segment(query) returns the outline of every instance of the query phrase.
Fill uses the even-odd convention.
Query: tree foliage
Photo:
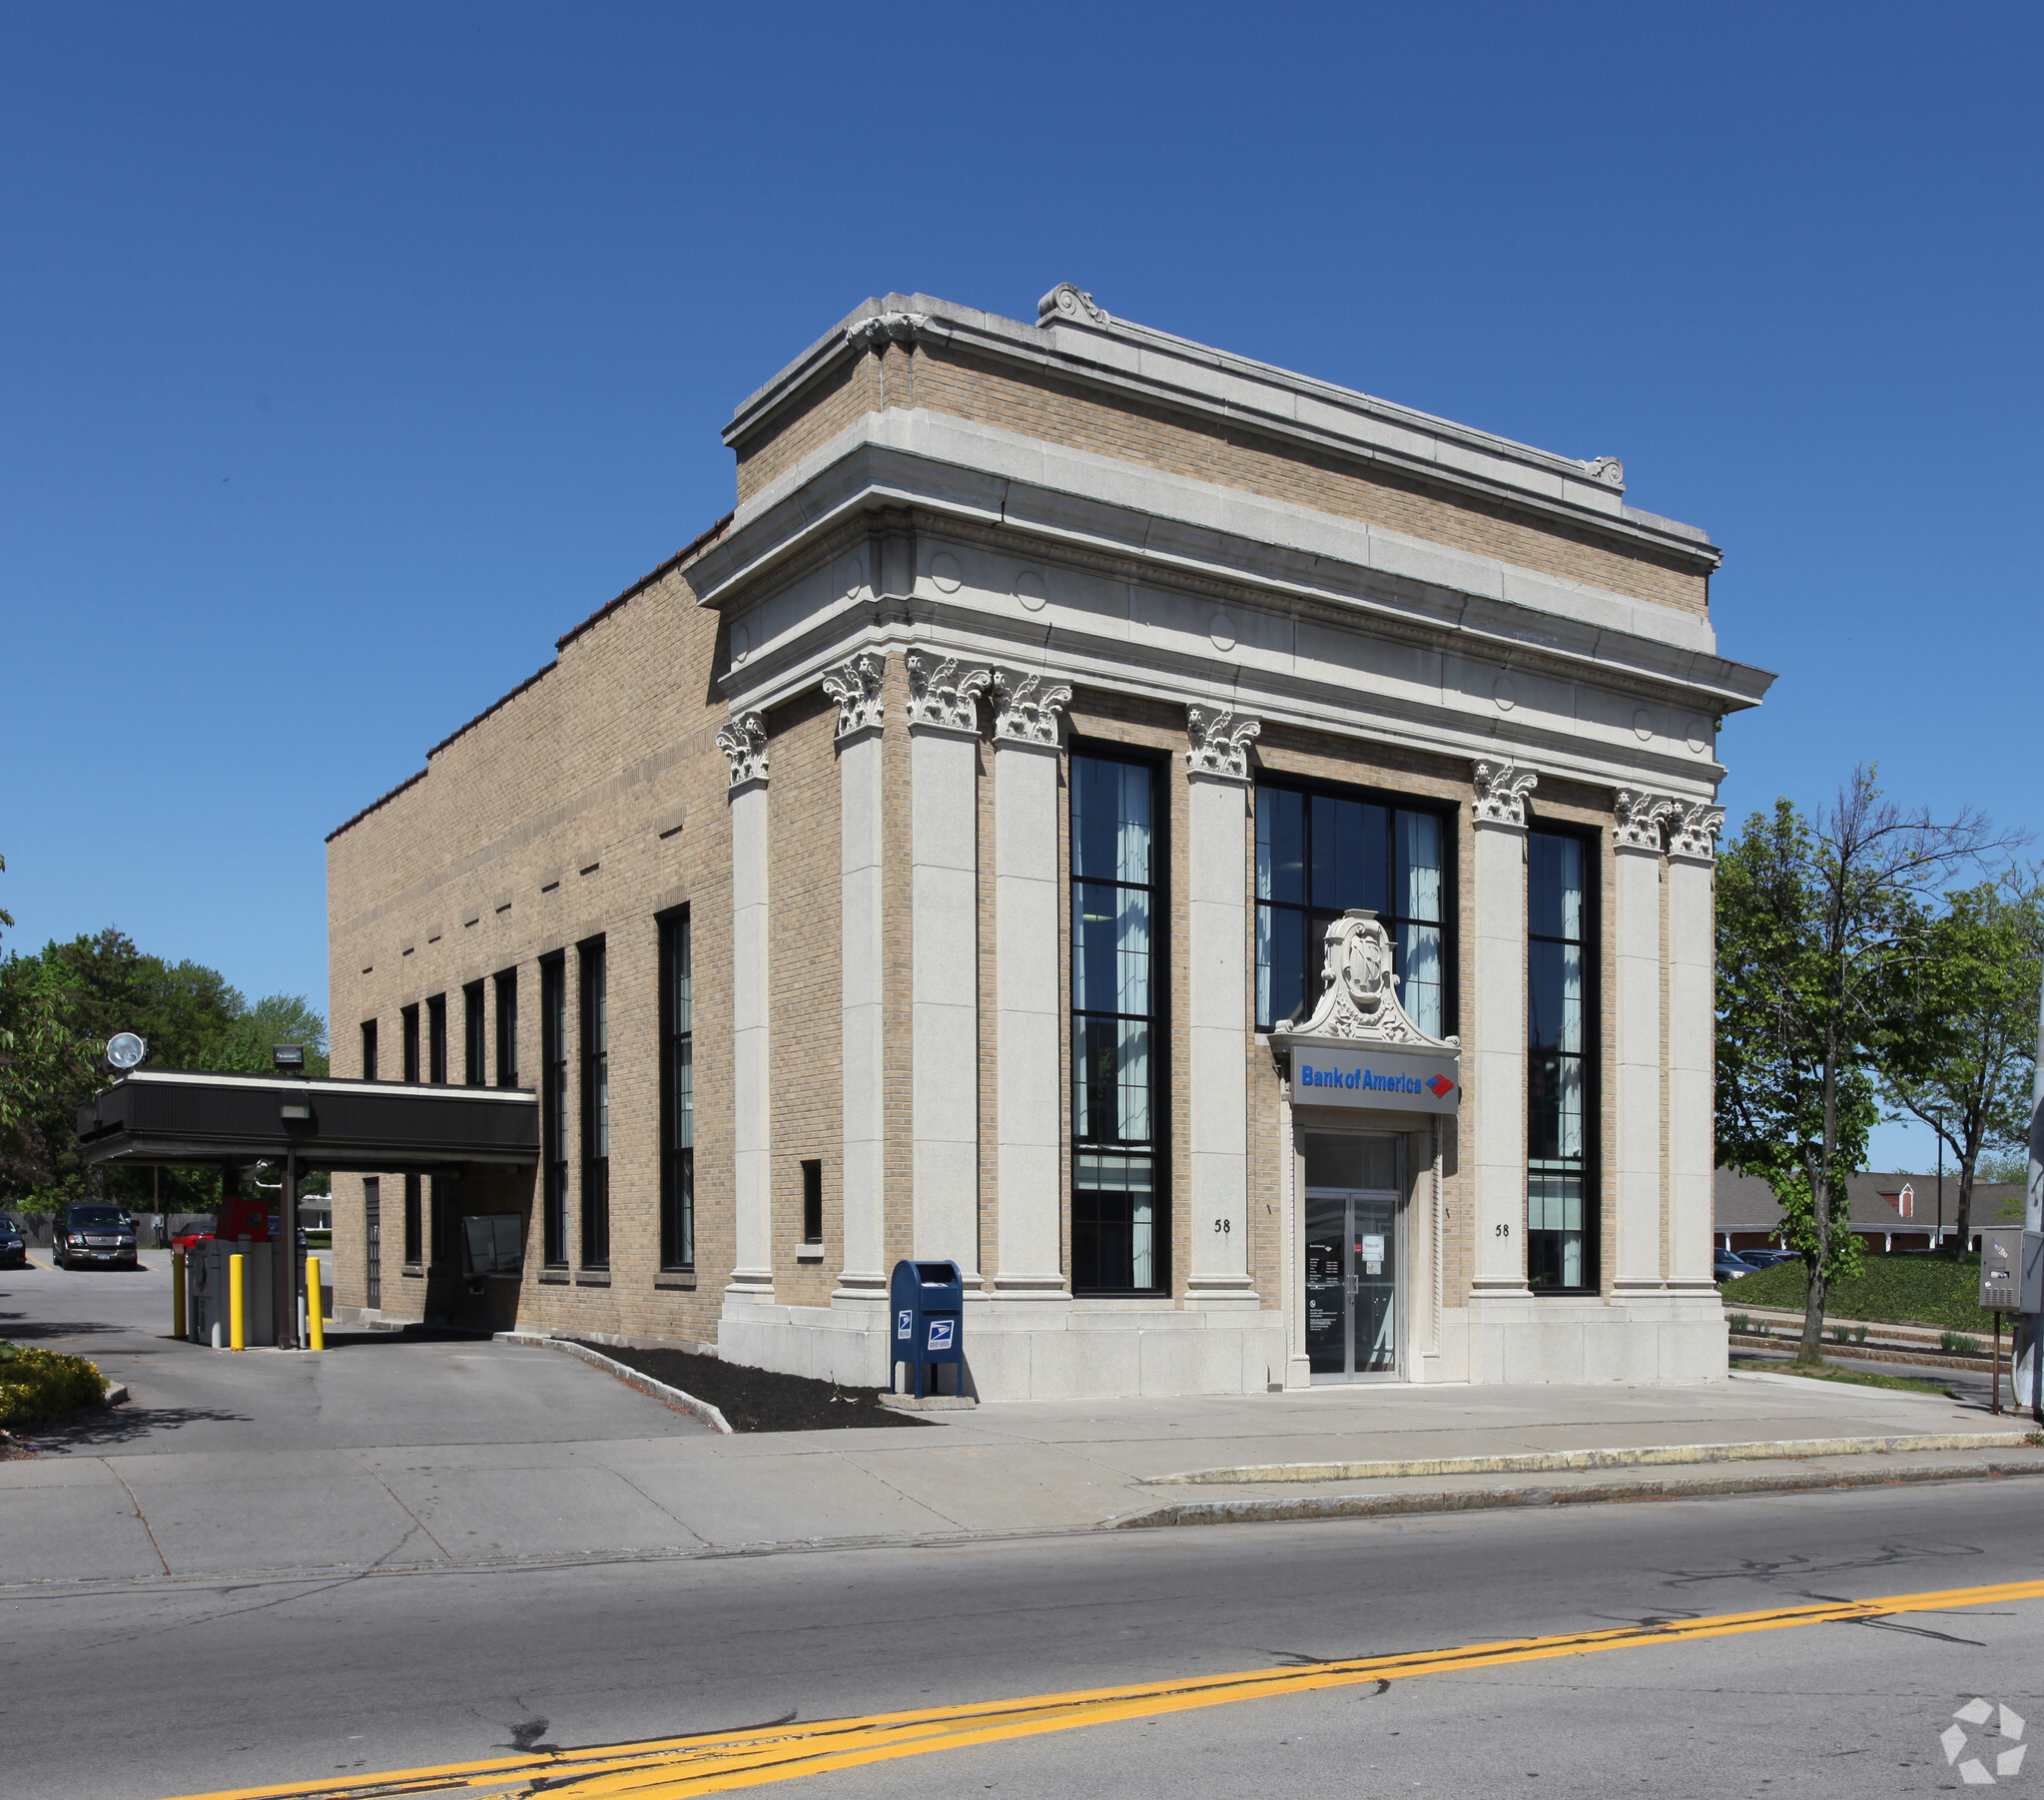
[[[1766,1180],[1783,1208],[1786,1241],[1803,1257],[1807,1281],[1801,1356],[1819,1357],[1826,1292],[1831,1279],[1857,1271],[1860,1250],[1849,1228],[1847,1175],[1862,1165],[1882,1072],[1915,1065],[1907,1036],[1909,981],[1921,972],[1932,892],[1953,869],[1997,847],[1985,821],[1970,809],[1941,824],[1924,812],[1905,813],[1881,796],[1870,770],[1861,769],[1811,821],[1783,798],[1770,815],[1754,814],[1718,870],[1717,1130],[1719,1163]]]

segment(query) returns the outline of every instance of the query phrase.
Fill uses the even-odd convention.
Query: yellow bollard
[[[174,1251],[172,1259],[173,1291],[173,1337],[182,1341],[187,1334],[186,1254]]]
[[[245,1255],[238,1253],[230,1255],[230,1349],[239,1352],[246,1349],[245,1280]]]
[[[312,1351],[324,1351],[324,1307],[321,1282],[321,1259],[315,1255],[308,1255],[306,1269],[306,1294],[308,1310],[309,1344]]]

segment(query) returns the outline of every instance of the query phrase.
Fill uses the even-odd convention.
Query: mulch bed
[[[585,1347],[717,1408],[735,1433],[925,1426],[936,1422],[882,1408],[878,1402],[879,1389],[851,1387],[728,1363],[716,1358],[667,1348],[644,1348],[588,1343]]]

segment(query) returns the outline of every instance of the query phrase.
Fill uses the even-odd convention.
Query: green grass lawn
[[[1936,1255],[1866,1254],[1863,1274],[1832,1283],[1827,1295],[1826,1316],[1874,1322],[1917,1323],[1991,1336],[1994,1316],[1976,1306],[1979,1262],[1977,1255],[1954,1261]],[[1784,1264],[1724,1283],[1719,1290],[1728,1308],[1763,1306],[1800,1310],[1805,1304],[1806,1280],[1801,1262]]]
[[[1828,1365],[1813,1367],[1760,1359],[1731,1359],[1730,1368],[1793,1376],[1809,1379],[1895,1390],[1938,1394],[1945,1392],[1945,1385],[1934,1381],[1847,1370]]]

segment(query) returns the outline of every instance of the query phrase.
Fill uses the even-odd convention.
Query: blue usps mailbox
[[[914,1368],[914,1394],[924,1398],[926,1370],[946,1362],[962,1369],[963,1279],[957,1264],[950,1262],[916,1262],[905,1260],[896,1263],[891,1282],[892,1344],[889,1390],[894,1391],[897,1365],[908,1364]],[[932,1388],[937,1386],[933,1371]]]

